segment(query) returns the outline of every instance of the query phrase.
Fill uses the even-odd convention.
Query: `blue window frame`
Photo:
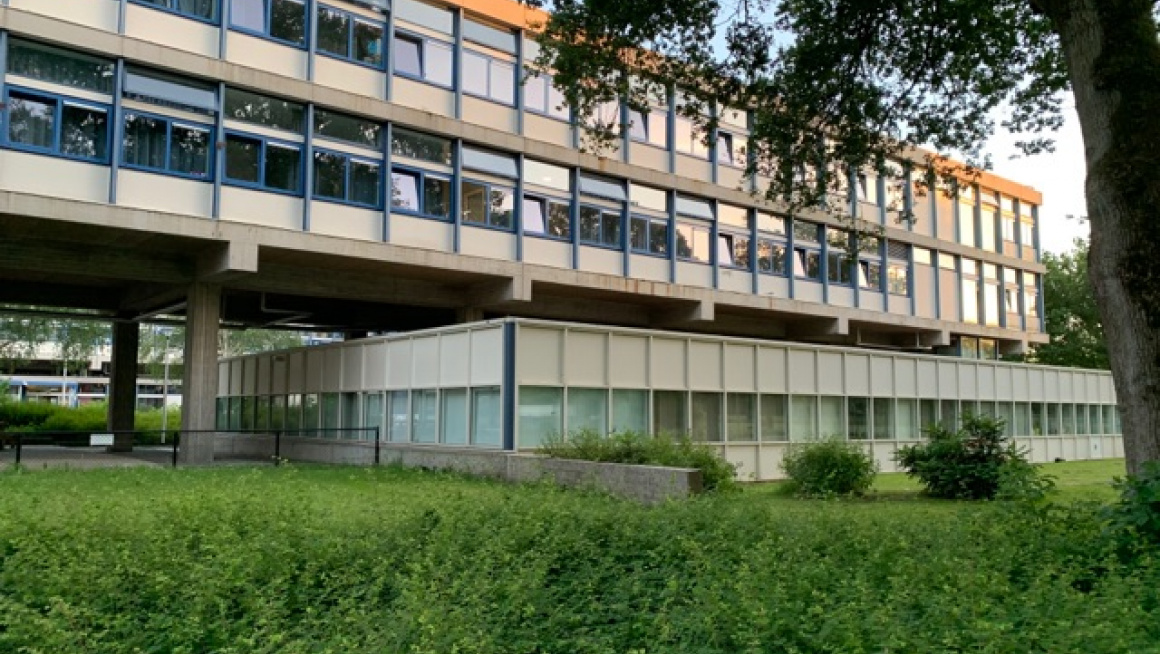
[[[230,23],[232,29],[257,35],[300,48],[305,48],[308,28],[307,3],[303,0],[231,0]]]
[[[451,219],[452,189],[451,179],[449,175],[430,172],[418,169],[395,166],[391,170],[390,206],[393,213],[409,214],[446,221]]]
[[[109,124],[110,107],[61,96],[11,87],[5,91],[5,116],[3,141],[8,147],[80,160],[104,163],[108,162]]]
[[[382,168],[381,162],[352,156],[344,153],[317,149],[314,153],[314,185],[313,194],[315,198],[374,208],[381,208]]]
[[[470,50],[464,50],[461,71],[461,87],[466,94],[483,98],[507,105],[515,105],[515,71],[513,62],[498,59]]]
[[[422,81],[447,88],[452,88],[454,81],[454,48],[448,43],[397,31],[393,40],[393,58],[394,74]]]
[[[638,215],[632,215],[630,221],[630,245],[632,252],[667,257],[669,250],[670,221],[666,218],[649,217]]]
[[[300,145],[248,134],[227,132],[225,138],[225,181],[234,185],[254,188],[269,191],[297,195],[302,195],[302,151]]]
[[[622,218],[621,211],[592,206],[582,205],[579,212],[579,239],[581,243],[617,249],[621,249],[621,234]]]
[[[528,235],[564,240],[569,240],[571,236],[571,200],[531,194],[524,194],[522,209],[523,207],[522,221],[524,233]]]
[[[384,45],[385,25],[381,23],[332,7],[319,4],[317,11],[317,48],[318,52],[358,64],[382,70],[384,62],[383,51]]]
[[[125,112],[124,117],[124,128],[122,146],[123,163],[125,167],[204,180],[212,180],[210,151],[213,131],[212,126],[176,121],[171,118],[137,112]]]
[[[525,107],[527,111],[567,122],[570,118],[570,111],[563,94],[554,84],[553,77],[549,74],[533,74],[526,78],[524,85]]]
[[[489,227],[510,231],[514,226],[514,189],[505,186],[472,180],[464,179],[461,183],[462,220],[464,224]]]
[[[129,0],[134,3],[158,9],[185,17],[213,24],[218,25],[221,0]]]

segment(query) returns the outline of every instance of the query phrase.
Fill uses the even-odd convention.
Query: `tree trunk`
[[[1101,316],[1120,409],[1128,473],[1137,474],[1146,461],[1160,461],[1160,48],[1150,0],[1062,0],[1044,3],[1060,37],[1083,134],[1087,167],[1086,193],[1091,232],[1089,270]]]

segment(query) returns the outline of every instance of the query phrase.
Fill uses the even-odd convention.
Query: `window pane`
[[[715,393],[693,392],[692,397],[692,414],[691,435],[695,438],[702,439],[709,442],[718,442],[722,440],[722,420],[721,393]]]
[[[761,405],[761,419],[760,440],[776,442],[789,440],[787,431],[788,415],[788,404],[786,395],[761,395],[760,399]]]
[[[562,238],[570,238],[571,232],[570,226],[571,222],[570,209],[569,205],[553,202],[549,202],[548,234]]]
[[[62,108],[61,152],[68,155],[92,159],[103,160],[107,155],[108,131],[108,115],[105,110],[73,105],[66,102]]]
[[[334,154],[322,152],[315,152],[314,173],[314,194],[319,197],[335,199],[345,199],[344,187],[345,183],[345,173],[346,157]]]
[[[491,98],[499,102],[510,105],[514,103],[515,79],[514,68],[510,63],[492,60],[490,64],[490,89],[489,94]]]
[[[379,164],[374,163],[350,160],[349,201],[360,204],[371,206],[378,206],[381,193],[381,177]]]
[[[128,69],[125,74],[123,93],[125,97],[161,106],[169,107],[211,115],[217,112],[217,93],[214,87],[198,84],[187,79],[173,77],[160,73],[138,69]]]
[[[667,255],[669,247],[669,225],[667,221],[652,221],[649,225],[649,251],[654,254]]]
[[[472,411],[471,444],[493,447],[502,447],[502,416],[501,393],[499,388],[480,388],[472,390]]]
[[[469,51],[463,51],[463,64],[462,87],[464,92],[484,96],[488,95],[488,81],[489,59],[483,56]]]
[[[487,189],[484,185],[464,180],[461,185],[462,217],[463,223],[487,224],[488,207],[487,202]]]
[[[454,445],[467,445],[467,391],[463,389],[450,389],[442,391],[442,406],[440,427],[442,443]]]
[[[113,87],[114,63],[41,44],[12,39],[9,46],[8,59],[9,74],[18,75],[106,94],[112,93]]]
[[[317,135],[371,148],[378,149],[381,143],[381,126],[373,122],[317,108],[314,113],[314,128]]]
[[[258,32],[265,32],[265,0],[233,0],[230,9],[230,21],[233,26]]]
[[[392,129],[392,154],[449,166],[453,163],[452,145],[450,140],[397,128]]]
[[[742,442],[757,441],[756,408],[756,396],[751,394],[731,394],[727,398],[727,440],[731,442]]]
[[[319,6],[317,18],[317,49],[322,52],[334,54],[345,57],[349,55],[349,19],[347,15],[338,11]]]
[[[395,171],[391,174],[392,182],[391,206],[397,208],[416,212],[420,211],[418,189],[419,178],[417,174]]]
[[[636,250],[640,250],[647,251],[648,243],[648,233],[649,221],[643,217],[633,216],[630,220],[630,232],[629,237],[630,247]]]
[[[678,435],[687,433],[686,393],[682,391],[653,391],[653,433]]]
[[[860,397],[851,397],[847,399],[847,414],[848,438],[852,440],[865,440],[869,438],[869,399]]]
[[[489,195],[490,207],[489,223],[494,226],[510,229],[514,226],[514,190],[502,188],[492,188]]]
[[[421,41],[406,37],[396,35],[393,50],[395,72],[418,77],[422,76]]]
[[[424,78],[434,83],[449,87],[453,85],[453,49],[448,45],[431,41],[425,41],[425,60]]]
[[[563,94],[554,84],[549,78],[548,97],[548,112],[550,116],[564,120],[568,120],[570,116],[570,109],[566,103],[566,99]]]
[[[297,394],[287,395],[286,402],[287,406],[286,411],[286,419],[285,428],[288,430],[299,430],[302,426],[302,396]]]
[[[623,183],[619,181],[596,177],[583,173],[579,174],[579,189],[581,193],[591,195],[616,201],[627,201],[627,197]]]
[[[382,67],[382,60],[384,29],[381,25],[373,24],[362,21],[355,20],[353,32],[354,46],[353,59],[377,67]]]
[[[341,426],[344,431],[337,435],[343,439],[360,440],[364,439],[363,434],[358,431],[353,431],[362,427],[361,418],[361,412],[359,406],[359,394],[352,392],[342,393],[341,400]]]
[[[386,437],[383,432],[384,408],[384,393],[367,393],[363,398],[363,406],[362,425],[366,431],[360,436],[360,440],[382,440]]]
[[[612,431],[620,433],[628,432],[647,433],[647,428],[648,411],[647,406],[648,400],[647,391],[641,390],[612,390]]]
[[[167,125],[165,121],[127,113],[124,122],[124,150],[123,154],[126,164],[159,169],[165,169],[168,138]]]
[[[409,392],[405,390],[390,392],[388,398],[389,403],[388,410],[387,436],[389,441],[396,442],[408,442],[410,438],[410,431]]]
[[[295,192],[300,191],[300,166],[301,152],[297,147],[266,143],[265,185],[272,188]]]
[[[437,423],[438,403],[438,391],[431,389],[413,391],[411,411],[411,432],[414,442],[434,443],[438,441]]]
[[[429,177],[424,178],[423,213],[432,216],[447,219],[451,218],[451,180]]]
[[[463,167],[470,169],[500,175],[514,180],[519,177],[518,163],[515,157],[507,154],[477,148],[469,146],[464,146],[462,152]]]
[[[208,178],[209,164],[210,130],[185,126],[173,125],[170,149],[170,170],[177,172]]]
[[[567,394],[568,426],[569,436],[582,431],[589,431],[594,432],[602,436],[606,435],[608,394],[605,389],[584,389],[570,388]]]
[[[235,89],[227,89],[224,106],[225,110],[225,117],[237,120],[281,129],[302,134],[303,126],[304,108],[298,104],[279,99]]]
[[[529,197],[525,197],[522,204],[523,220],[523,229],[525,233],[534,234],[545,234],[544,201],[538,198]]]
[[[9,138],[10,142],[45,148],[52,148],[54,144],[56,102],[14,92],[10,94],[8,106]]]
[[[532,74],[527,79],[524,86],[525,100],[525,105],[527,109],[540,112],[547,112],[548,108],[547,101],[547,78],[538,74]]]
[[[579,233],[580,241],[599,242],[600,236],[600,216],[601,212],[597,209],[590,207],[580,207]]]
[[[900,399],[896,399],[895,426],[895,431],[897,439],[906,440],[916,440],[920,438],[918,417],[917,414],[917,401],[913,399]]]
[[[813,396],[793,396],[791,402],[791,416],[790,441],[806,441],[817,440],[818,436],[817,398]]]
[[[602,243],[609,246],[620,247],[621,219],[621,215],[608,212],[603,212],[601,219]]]
[[[230,179],[247,182],[256,183],[260,182],[260,161],[261,145],[260,141],[233,135],[226,135],[226,177]]]
[[[571,182],[568,169],[563,167],[544,163],[528,159],[524,161],[523,178],[526,183],[552,188],[567,192],[571,191]]]
[[[824,438],[838,437],[843,438],[845,434],[843,422],[844,414],[844,397],[822,396],[819,403],[819,435]]]
[[[324,393],[321,397],[321,406],[322,426],[323,432],[319,435],[324,438],[337,438],[342,435],[337,431],[340,427],[340,414],[339,393]]]
[[[522,449],[539,447],[550,436],[560,436],[563,428],[562,417],[562,390],[558,388],[525,387],[519,389],[519,418],[518,447]]]
[[[305,4],[300,0],[271,0],[272,6],[270,17],[270,36],[297,44],[305,44],[305,23],[306,17]]]
[[[893,407],[892,400],[887,398],[875,398],[873,401],[873,430],[875,439],[890,439],[894,438],[893,422]]]

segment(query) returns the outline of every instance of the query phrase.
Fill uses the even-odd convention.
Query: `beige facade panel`
[[[609,381],[611,386],[617,388],[648,388],[650,384],[650,372],[648,363],[649,355],[649,338],[644,336],[620,334],[613,333],[610,338],[609,349]]]
[[[92,164],[9,150],[0,150],[0,189],[92,202],[104,202],[108,200],[110,172],[107,166]],[[61,184],[62,179],[70,180],[67,184]]]
[[[853,307],[855,304],[854,290],[848,287],[834,286],[829,286],[828,295],[829,304],[837,306],[848,307]]]
[[[228,43],[227,60],[237,64],[275,74],[302,80],[306,79],[308,68],[307,53],[302,50],[286,47],[275,42],[231,30]]]
[[[320,56],[315,58],[314,83],[359,95],[383,100],[386,96],[386,76],[381,71],[327,57]]]
[[[221,198],[221,210],[222,220],[226,220],[291,230],[301,230],[304,212],[304,202],[302,198],[262,192],[251,189],[223,186]]]
[[[649,359],[650,369],[649,378],[651,387],[661,389],[686,389],[688,382],[687,357],[687,340],[663,336],[657,336],[650,339]]]
[[[213,185],[210,183],[124,169],[118,173],[118,203],[128,206],[170,213],[190,213],[208,218],[212,214]]]
[[[438,388],[441,374],[440,339],[438,335],[416,337],[412,343],[412,365],[409,385],[416,388]]]
[[[844,378],[846,392],[851,395],[862,396],[878,395],[881,391],[876,388],[872,389],[870,377],[870,359],[869,355],[853,354],[845,354],[844,359]]]
[[[219,48],[220,31],[218,27],[142,6],[130,3],[126,5],[125,26],[125,36],[156,42],[208,57],[217,57]],[[101,4],[102,0],[66,0],[57,4]],[[115,23],[110,29],[116,31]]]
[[[314,201],[312,205],[310,231],[314,233],[359,240],[382,241],[383,211],[331,203]]]
[[[36,13],[106,31],[117,31],[118,4],[117,0],[59,0],[55,1],[35,0],[11,0],[7,3],[10,8]]]

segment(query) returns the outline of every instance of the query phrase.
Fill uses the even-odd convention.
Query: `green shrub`
[[[855,443],[836,439],[831,439],[816,442],[792,445],[782,462],[781,467],[790,481],[790,486],[795,494],[805,497],[813,497],[862,495],[870,488],[878,471],[877,462],[863,447]]]
[[[1121,493],[1118,501],[1105,509],[1105,516],[1109,523],[1109,530],[1122,552],[1129,553],[1141,547],[1160,547],[1160,462],[1154,461],[1145,464],[1140,474],[1116,479],[1114,486]]]
[[[53,404],[37,402],[22,402],[6,401],[0,403],[0,422],[6,425],[8,429],[17,430],[25,430],[39,426],[62,408]]]
[[[904,447],[897,452],[896,459],[909,476],[917,478],[930,496],[949,499],[1033,499],[1041,497],[1053,487],[1053,481],[1025,459],[1025,453],[1003,435],[1004,420],[967,414],[963,417],[963,429],[956,431],[938,425],[927,429],[928,442]]]
[[[720,491],[734,489],[736,485],[736,466],[725,459],[713,448],[705,443],[694,440],[688,436],[674,436],[666,433],[654,436],[634,431],[618,432],[605,437],[591,430],[579,430],[566,438],[551,435],[541,447],[541,452],[549,457],[600,462],[692,468],[701,471],[705,491]]]

